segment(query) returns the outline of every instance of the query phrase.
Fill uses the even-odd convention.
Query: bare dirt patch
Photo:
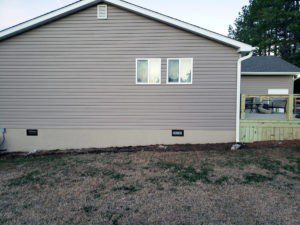
[[[247,147],[238,151],[229,151],[227,146],[207,151],[201,151],[191,144],[186,147],[182,146],[172,146],[174,152],[162,151],[157,145],[158,151],[139,150],[132,152],[121,152],[117,154],[112,152],[102,152],[102,154],[63,154],[20,157],[8,156],[0,158],[0,224],[180,224],[297,224],[300,220],[299,212],[300,162],[300,149],[296,146],[289,147],[255,148]]]

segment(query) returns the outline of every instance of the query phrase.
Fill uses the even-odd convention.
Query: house
[[[252,51],[251,46],[207,30],[120,0],[83,0],[0,32],[0,132],[5,133],[6,141],[2,147],[10,151],[29,151],[35,149],[58,149],[182,143],[218,143],[239,141],[240,77],[241,56]]]
[[[297,67],[278,57],[272,56],[255,56],[250,58],[243,61],[242,64],[241,93],[244,94],[294,94],[294,82],[298,75],[300,75],[300,68]]]

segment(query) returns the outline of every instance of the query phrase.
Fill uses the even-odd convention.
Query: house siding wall
[[[244,94],[268,94],[268,89],[288,89],[290,94],[293,94],[294,84],[294,80],[293,76],[288,76],[284,75],[282,76],[278,75],[270,76],[271,75],[265,76],[257,76],[251,75],[248,76],[242,75],[241,84],[241,93]]]
[[[114,129],[153,129],[160,130],[177,129],[230,131],[232,134],[228,141],[234,140],[233,134],[235,130],[236,86],[236,75],[238,54],[236,49],[178,29],[113,6],[108,6],[108,20],[98,20],[96,16],[97,8],[94,6],[41,27],[0,42],[0,127],[11,128],[51,128]],[[167,58],[176,58],[178,57],[193,57],[194,63],[193,85],[166,85]],[[162,85],[135,85],[135,68],[136,58],[162,58]]]

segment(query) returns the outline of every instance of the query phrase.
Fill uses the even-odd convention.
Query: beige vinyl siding
[[[244,94],[268,94],[268,89],[288,89],[290,94],[293,94],[294,84],[294,80],[293,76],[279,75],[273,75],[275,76],[267,75],[263,76],[259,75],[242,75],[241,84],[241,93]]]
[[[108,20],[97,20],[97,7],[93,6],[85,10],[9,39],[0,42],[0,127],[13,128],[86,128],[109,129],[173,129],[210,130],[235,130],[236,68],[238,54],[236,49],[138,15],[113,6],[108,6]],[[167,67],[167,58],[193,58],[194,62],[193,85],[166,85]],[[162,58],[162,85],[135,85],[136,58]]]

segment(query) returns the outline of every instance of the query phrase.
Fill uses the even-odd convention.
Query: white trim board
[[[270,95],[271,94],[276,95],[285,94],[289,94],[289,89],[268,89],[268,94]]]
[[[249,52],[253,50],[252,46],[235,40],[214,32],[205,29],[161,14],[139,6],[120,0],[82,0],[69,5],[25,22],[4,30],[0,32],[0,40],[2,40],[20,33],[34,28],[41,25],[69,14],[88,6],[99,3],[109,3],[126,9],[134,12],[154,19],[162,22],[194,33],[225,44],[237,48],[239,52]]]

